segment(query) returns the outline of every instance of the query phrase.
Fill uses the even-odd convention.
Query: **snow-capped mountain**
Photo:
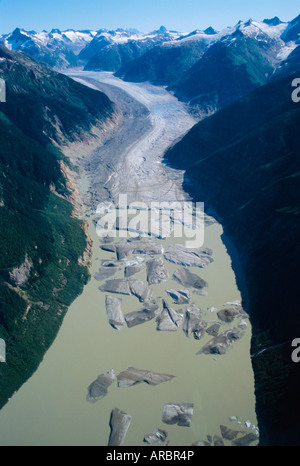
[[[238,97],[264,83],[280,69],[294,51],[292,65],[297,67],[298,54],[296,50],[300,43],[300,16],[289,22],[283,22],[277,17],[259,22],[254,20],[240,21],[234,26],[217,31],[212,26],[204,30],[197,30],[187,33],[170,31],[163,27],[149,33],[143,33],[136,30],[119,29],[111,31],[105,29],[78,31],[71,30],[61,31],[54,29],[50,32],[37,32],[17,29],[10,34],[0,36],[0,42],[12,50],[19,50],[59,70],[71,67],[80,67],[86,70],[97,71],[112,71],[125,80],[138,82],[145,81],[169,87],[178,97],[193,103],[203,100],[203,95],[210,95],[210,104],[214,109],[217,95],[218,104],[222,105],[229,102],[237,92]],[[229,98],[219,100],[225,86],[236,87],[228,91]],[[211,94],[215,82],[216,94]]]
[[[300,16],[290,22],[282,22],[278,17],[259,22],[252,20],[238,22],[235,26],[227,28],[221,31],[216,31],[211,27],[204,31],[198,30],[180,36],[168,42],[164,42],[149,50],[140,57],[123,66],[116,74],[124,80],[137,82],[148,81],[154,84],[166,86],[180,99],[188,102],[194,106],[198,106],[204,114],[211,113],[243,96],[272,79],[283,62],[286,62],[291,54],[293,58],[292,66],[294,70],[300,67],[297,50],[299,42]],[[289,65],[284,65],[290,68],[292,62],[288,61]]]
[[[0,36],[0,42],[10,50],[19,50],[57,69],[64,69],[68,67],[82,66],[87,65],[87,69],[97,69],[115,71],[128,61],[137,57],[153,46],[164,41],[174,40],[180,36],[179,33],[167,31],[163,26],[159,30],[148,33],[141,33],[136,30],[132,30],[118,29],[114,31],[109,31],[105,29],[100,29],[99,31],[85,30],[79,31],[71,30],[61,31],[57,29],[53,29],[49,32],[45,31],[39,32],[31,31],[27,31],[17,28],[12,33]]]
[[[266,19],[262,22],[258,22],[251,19],[245,22],[239,21],[235,26],[226,28],[220,31],[215,31],[211,28],[202,32],[198,30],[177,39],[178,44],[193,40],[201,41],[209,46],[211,46],[220,41],[229,43],[241,37],[247,37],[273,45],[276,44],[279,50],[286,47],[290,47],[291,40],[296,40],[288,38],[291,35],[286,32],[290,30],[293,31],[293,36],[295,36],[296,28],[300,23],[299,19],[293,26],[293,21],[289,23],[281,22],[279,18],[276,17],[270,20]]]
[[[78,56],[80,60],[86,62],[85,70],[102,71],[116,71],[129,62],[138,58],[158,44],[165,43],[178,39],[181,34],[173,31],[168,31],[163,25],[160,29],[149,33],[142,33],[138,32],[132,33],[122,29],[111,31],[101,30],[85,48],[81,52]]]
[[[61,31],[55,28],[49,32],[44,31],[39,33],[32,31],[27,31],[17,28],[10,34],[0,36],[0,42],[10,50],[18,50],[23,52],[30,56],[46,63],[55,68],[65,68],[69,66],[75,66],[77,63],[77,55],[94,37],[98,33],[95,31],[77,31],[71,30]]]

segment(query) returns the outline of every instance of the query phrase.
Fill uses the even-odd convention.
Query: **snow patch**
[[[293,50],[299,45],[295,44],[297,43],[291,42],[282,47],[276,58],[280,61],[286,60]]]

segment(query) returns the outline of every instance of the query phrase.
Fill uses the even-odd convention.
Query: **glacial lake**
[[[126,436],[124,446],[142,446],[144,437],[156,428],[167,430],[169,446],[189,446],[198,441],[206,440],[208,435],[220,435],[220,424],[245,433],[253,432],[257,422],[255,411],[254,380],[250,356],[251,327],[249,321],[244,336],[233,344],[225,355],[196,354],[211,337],[207,335],[199,341],[185,335],[180,326],[176,332],[160,332],[156,330],[155,319],[129,329],[125,324],[119,332],[108,324],[105,307],[105,294],[99,291],[100,282],[93,277],[100,267],[101,260],[115,258],[114,254],[100,249],[100,243],[93,223],[90,219],[90,235],[93,241],[92,278],[82,293],[70,307],[57,337],[35,374],[27,381],[0,412],[0,444],[14,446],[30,445],[35,446],[105,446],[108,442],[110,431],[109,422],[112,409],[119,408],[132,416],[132,421]],[[205,227],[205,247],[212,248],[214,261],[205,268],[189,268],[193,272],[198,274],[208,283],[207,296],[192,295],[191,301],[203,310],[203,319],[207,321],[219,321],[216,313],[207,310],[213,307],[221,310],[225,303],[241,299],[231,264],[231,260],[221,239],[222,227],[218,223]],[[175,375],[174,379],[156,386],[151,386],[144,383],[120,389],[115,381],[104,398],[93,404],[86,401],[87,387],[101,374],[113,368],[116,375],[130,366]],[[163,406],[168,402],[194,404],[191,427],[167,425],[162,422]],[[165,291],[168,288],[183,289],[171,279],[166,283],[153,285],[154,297],[164,297],[174,310],[184,309],[186,305],[175,305]],[[142,308],[136,297],[115,295],[122,298],[123,314]],[[169,244],[179,242],[178,237],[165,240],[158,240],[166,250]],[[238,326],[240,317],[230,324],[222,324],[221,331]],[[178,266],[165,261],[170,277]],[[146,281],[146,273],[142,272],[136,277]],[[122,270],[111,278],[123,277]],[[233,416],[239,421],[228,420]]]

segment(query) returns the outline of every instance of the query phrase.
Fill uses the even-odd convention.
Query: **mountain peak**
[[[167,28],[166,27],[162,25],[159,29],[159,32],[166,33],[167,32]]]
[[[10,39],[16,41],[20,40],[22,41],[26,41],[30,39],[29,34],[23,29],[17,28],[11,33],[10,38]]]
[[[294,41],[299,44],[300,38],[300,15],[299,15],[290,22],[289,23],[287,28],[281,37],[285,42]]]
[[[18,27],[16,28],[15,28],[11,34],[12,36],[16,35],[20,35],[20,34],[24,33],[24,30]]]
[[[158,30],[156,30],[152,31],[152,34],[164,34],[168,33],[168,31],[166,27],[162,25]]]
[[[263,22],[264,23],[271,26],[276,26],[283,23],[282,22],[276,15],[274,18],[268,19],[264,19]]]
[[[217,33],[211,26],[209,27],[208,28],[204,30],[204,33],[208,35],[213,35]]]
[[[292,25],[294,25],[300,22],[300,13],[298,16],[293,19],[290,23]]]
[[[232,33],[231,37],[236,39],[243,38],[244,36],[244,34],[240,27],[239,27]]]

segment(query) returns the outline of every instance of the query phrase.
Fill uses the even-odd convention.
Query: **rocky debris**
[[[207,282],[197,275],[184,268],[178,268],[174,273],[172,278],[183,286],[189,288],[191,287],[202,290],[201,289],[208,286]]]
[[[225,307],[230,306],[234,306],[240,308],[241,308],[241,302],[240,300],[237,300],[233,301],[229,301],[224,304]]]
[[[122,310],[122,300],[118,298],[111,296],[106,296],[105,302],[106,308],[106,312],[109,324],[115,329],[117,330],[121,330],[121,329],[125,323],[125,321]]]
[[[211,444],[207,441],[198,441],[194,443],[193,442],[192,446],[211,446]]]
[[[235,422],[239,419],[235,416],[230,416],[229,419],[231,422]]]
[[[158,429],[154,429],[151,434],[145,436],[143,441],[149,445],[155,445],[160,446],[158,445],[163,445],[166,440],[168,436],[168,433],[164,430]]]
[[[239,311],[239,316],[240,316],[247,319],[248,317],[249,319],[249,315],[243,307],[241,307],[237,310]]]
[[[99,247],[104,251],[107,252],[111,252],[115,253],[116,252],[116,248],[114,244],[107,243],[109,244],[103,244]]]
[[[241,320],[238,324],[238,326],[237,324],[238,328],[243,329],[241,330],[246,330],[248,327],[248,325],[246,321],[245,320]]]
[[[94,277],[97,281],[101,281],[108,278],[113,276],[116,273],[117,269],[116,267],[101,267],[97,273],[95,273]]]
[[[214,435],[213,438],[213,442],[214,446],[224,446],[224,442],[222,438],[220,436],[216,435]]]
[[[130,265],[126,266],[124,272],[124,276],[127,278],[129,278],[138,273],[142,272],[144,269],[144,264],[138,264],[136,265]]]
[[[165,259],[173,263],[184,266],[191,267],[204,267],[213,262],[212,254],[212,250],[207,248],[189,248],[184,246],[180,244],[173,244],[175,245],[170,245],[164,255]]]
[[[30,259],[26,256],[24,263],[19,266],[19,267],[15,268],[10,272],[9,273],[9,277],[10,283],[14,286],[20,286],[24,285],[27,281],[30,275],[33,264],[32,260]]]
[[[173,303],[176,304],[188,304],[191,296],[189,290],[182,290],[168,289],[166,291],[173,300]]]
[[[213,312],[217,312],[218,310],[218,309],[214,307],[209,307],[211,308],[207,308],[207,311],[213,313]]]
[[[169,306],[165,300],[162,300],[163,306],[163,308],[159,315],[158,315],[156,319],[157,325],[157,330],[160,331],[177,331],[179,326],[182,322],[182,316],[176,312]]]
[[[140,256],[136,256],[135,259],[127,260],[124,262],[125,266],[126,267],[131,266],[135,266],[140,265],[143,261],[144,263],[144,258],[143,258]]]
[[[199,296],[207,296],[208,293],[206,291],[194,290],[193,289],[193,294],[195,294]]]
[[[167,403],[163,409],[163,414],[162,421],[167,424],[171,425],[176,424],[179,426],[190,427],[193,413],[194,404],[190,403]]]
[[[217,222],[213,217],[206,214],[204,214],[204,221],[206,226],[210,226],[217,223]]]
[[[244,436],[239,438],[232,441],[232,445],[235,446],[248,446],[252,443],[258,440],[258,436],[253,433],[249,433]]]
[[[238,314],[238,312],[233,308],[226,308],[217,312],[218,318],[222,321],[227,323],[231,323],[235,318]]]
[[[237,311],[237,315],[245,319],[249,318],[249,316],[242,306],[242,304],[240,300],[236,300],[234,301],[230,301],[223,304],[223,307],[228,308],[228,307],[232,308],[233,307]]]
[[[117,376],[118,383],[118,387],[123,388],[132,386],[144,382],[152,386],[155,386],[161,383],[166,382],[173,379],[175,376],[167,374],[162,374],[154,372],[148,370],[144,370],[138,369],[134,367],[129,367]]]
[[[111,236],[107,235],[105,236],[103,236],[101,240],[103,244],[108,244],[113,242],[114,240],[115,239]]]
[[[142,236],[140,235],[136,235],[138,236],[130,237],[126,240],[128,241],[126,242],[133,242],[140,241],[142,240]]]
[[[102,267],[109,267],[107,268],[114,267],[119,267],[120,263],[119,261],[115,260],[102,260],[101,263]]]
[[[230,348],[234,341],[239,340],[243,336],[243,332],[237,329],[231,329],[226,331],[215,337],[203,346],[203,348],[196,354],[219,354],[221,355],[226,353],[229,348]]]
[[[99,291],[106,292],[126,295],[130,295],[132,294],[136,296],[142,302],[148,301],[151,299],[153,291],[148,285],[141,280],[135,278],[134,276],[130,278],[120,278],[108,280],[102,285],[99,287]]]
[[[169,275],[162,258],[160,257],[161,258],[152,259],[146,262],[147,270],[147,280],[150,286],[151,285],[155,285],[168,280],[169,279]]]
[[[134,311],[125,315],[125,320],[128,327],[129,328],[136,326],[149,321],[153,319],[158,313],[160,309],[158,305],[152,304],[154,305],[146,305],[141,309],[137,311]]]
[[[98,376],[98,377],[88,388],[87,401],[94,403],[101,399],[102,398],[107,395],[108,389],[109,386],[113,383],[115,379],[115,375],[113,369],[112,369],[107,372]]]
[[[129,284],[131,293],[135,296],[142,302],[146,302],[150,300],[152,296],[153,292],[152,288],[148,286],[149,285],[140,280],[133,277],[129,279]]]
[[[114,279],[108,280],[102,285],[99,288],[100,291],[105,292],[120,294],[127,295],[131,295],[131,291],[129,285],[129,281],[126,279],[119,278],[121,279]]]
[[[220,429],[222,437],[227,440],[234,440],[238,435],[242,431],[233,430],[223,425],[220,425]]]
[[[154,255],[163,253],[163,246],[158,243],[154,241],[146,240],[137,240],[139,241],[120,242],[115,245],[115,251],[117,255],[118,260],[124,259],[131,254],[143,254]]]
[[[132,416],[122,411],[117,408],[112,410],[110,420],[110,425],[111,431],[109,439],[108,446],[122,446],[124,443],[126,435],[132,419]]]
[[[217,435],[211,436],[212,435],[207,435],[207,441],[200,441],[196,442],[191,446],[225,446],[225,444],[224,440],[229,441],[234,441],[237,437],[237,436],[245,433],[245,431],[237,430],[233,430],[223,425],[220,425],[221,436]],[[245,438],[245,440],[240,439],[236,440],[237,444],[239,443],[239,440],[242,440],[241,444],[245,444],[246,445],[249,440],[251,440],[252,436],[251,438]],[[256,441],[258,439],[257,435],[256,437]],[[233,446],[234,442],[232,442]]]
[[[198,307],[194,305],[189,305],[186,310],[184,316],[182,328],[187,337],[194,336],[194,338],[198,340],[204,336],[207,327],[207,323],[202,321],[202,311]]]
[[[211,325],[206,329],[206,333],[207,333],[212,336],[216,336],[220,333],[219,332],[221,325],[219,323],[215,323]]]

